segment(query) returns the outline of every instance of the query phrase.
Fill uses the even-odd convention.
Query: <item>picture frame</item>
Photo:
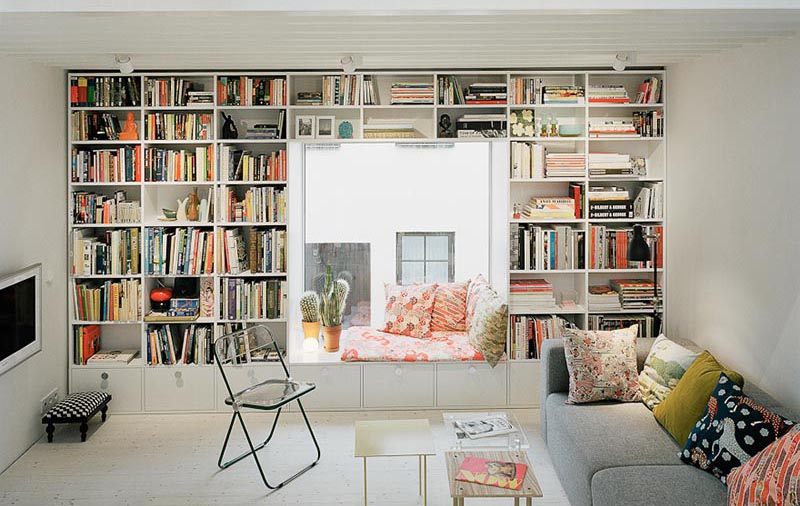
[[[295,137],[298,139],[311,139],[315,138],[316,130],[315,116],[311,115],[298,115],[296,118],[296,130]]]
[[[316,138],[321,139],[336,139],[336,121],[334,116],[316,116]]]

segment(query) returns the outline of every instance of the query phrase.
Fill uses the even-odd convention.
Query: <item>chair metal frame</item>
[[[270,406],[255,406],[239,401],[241,394],[255,390],[268,383],[276,383],[276,380],[268,380],[252,386],[237,393],[233,392],[224,370],[223,365],[231,362],[233,358],[221,359],[218,352],[218,343],[223,340],[229,340],[247,334],[255,329],[263,329],[269,337],[270,343],[259,348],[273,347],[276,352],[285,375],[285,379],[278,382],[294,383],[280,350],[269,329],[263,325],[251,327],[219,337],[213,342],[212,351],[229,396],[225,403],[231,405],[233,412],[219,457],[217,464],[219,468],[224,470],[252,454],[264,485],[271,490],[280,489],[312,468],[318,463],[321,457],[321,450],[300,398],[317,387],[311,383],[311,388],[294,397],[289,398]],[[266,447],[274,435],[283,406],[296,400],[316,449],[316,458],[312,463],[276,485],[270,484],[256,452]],[[277,410],[268,437],[255,447],[240,410],[244,408],[266,411]],[[250,450],[243,453],[227,461],[223,462],[224,457],[234,424],[237,418],[243,431]]]

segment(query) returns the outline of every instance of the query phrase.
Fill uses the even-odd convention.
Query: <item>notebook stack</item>
[[[621,304],[623,310],[653,310],[653,304],[654,286],[652,280],[644,279],[612,279],[610,282],[611,287],[619,293]],[[657,290],[658,297],[660,300],[662,296],[661,289],[661,285],[658,283]]]
[[[392,84],[391,91],[391,105],[422,104],[433,104],[434,98],[434,87],[432,83],[419,83],[400,82]]]
[[[545,162],[546,177],[583,177],[585,174],[585,162],[586,164],[585,154],[581,153],[546,153]]]
[[[588,297],[589,311],[597,312],[616,311],[620,311],[622,308],[620,301],[619,293],[607,285],[595,285],[589,287],[589,293]]]

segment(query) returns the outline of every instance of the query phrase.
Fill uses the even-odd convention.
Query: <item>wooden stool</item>
[[[88,421],[100,410],[101,418],[105,422],[109,402],[113,397],[105,392],[82,392],[71,394],[51,408],[42,419],[42,423],[47,425],[46,430],[48,443],[52,442],[55,424],[66,423],[80,423],[81,441],[85,442],[88,429]]]

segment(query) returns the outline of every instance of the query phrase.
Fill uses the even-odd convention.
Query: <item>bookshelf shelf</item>
[[[518,104],[514,104],[509,107],[514,110],[533,109],[584,109],[586,105],[582,104]]]
[[[148,181],[143,183],[146,186],[158,187],[159,186],[163,187],[174,186],[210,186],[217,184],[213,181]]]
[[[258,278],[271,277],[276,278],[285,277],[289,274],[283,272],[281,273],[252,273],[248,271],[244,272],[235,274],[231,273],[223,273],[219,274],[219,277],[226,278]]]
[[[564,269],[560,270],[511,270],[508,272],[512,275],[529,275],[552,274],[581,274],[585,273],[585,270],[579,269]]]
[[[105,223],[83,224],[71,224],[71,228],[137,228],[141,226],[140,221],[135,223]]]
[[[582,142],[587,140],[587,138],[583,136],[569,137],[571,136],[554,136],[550,137],[511,137],[510,141],[529,142],[547,143],[550,142]]]
[[[205,145],[214,144],[216,141],[205,139],[207,140],[145,140],[142,142],[146,145]]]
[[[77,320],[73,320],[71,325],[118,325],[122,326],[133,325],[140,325],[144,320],[120,321],[95,321]]]
[[[284,186],[288,183],[285,181],[222,181],[221,184],[232,186],[265,186],[263,185],[272,186]]]
[[[241,139],[226,139],[218,141],[220,145],[224,145],[251,144],[285,144],[287,141],[287,139],[248,139],[245,138]]]
[[[550,177],[552,178],[536,179],[511,179],[508,181],[512,184],[537,184],[558,183],[585,182],[586,177]]]
[[[216,225],[223,227],[285,227],[287,224],[284,222],[221,222]]]
[[[648,274],[652,274],[653,270],[652,268],[640,268],[632,269],[591,269],[587,271],[591,274],[612,273],[610,274],[619,273],[625,273]],[[663,268],[658,268],[656,271],[660,273],[663,272]]]
[[[612,104],[594,103],[590,103],[588,108],[595,109],[612,109],[616,108],[625,109],[647,109],[660,108],[665,106],[661,103],[650,103],[646,104],[632,103]]]
[[[78,275],[77,274],[70,277],[75,280],[79,280],[88,279],[86,280],[95,279],[137,279],[142,278],[142,274],[132,274],[110,275],[100,275],[96,274],[92,275],[86,275],[82,274]]]
[[[662,141],[665,139],[662,137],[590,137],[588,140],[591,142],[648,142]]]
[[[573,224],[584,223],[587,221],[583,219],[512,219],[509,223],[526,224]]]
[[[630,218],[619,218],[601,219],[589,218],[589,223],[627,223],[658,224],[662,222],[662,219],[652,219]]]

